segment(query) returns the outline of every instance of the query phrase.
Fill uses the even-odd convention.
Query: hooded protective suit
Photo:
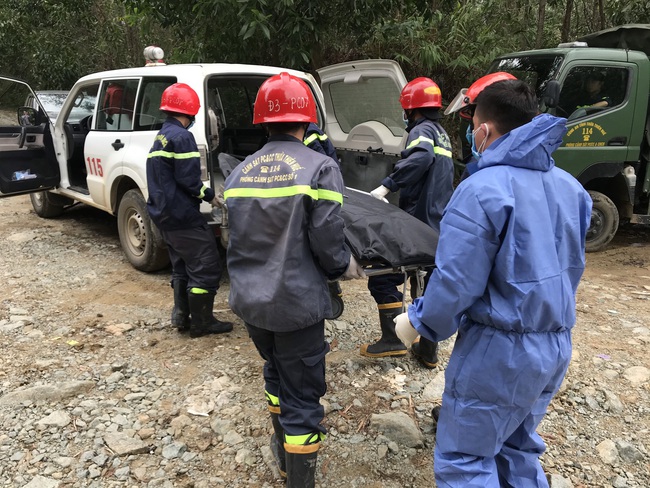
[[[531,121],[496,140],[482,155],[478,162],[478,171],[460,184],[445,210],[436,257],[437,264],[423,298],[416,299],[407,312],[410,320],[420,334],[434,341],[444,340],[459,330],[445,376],[445,387],[437,431],[434,465],[438,487],[548,487],[539,459],[546,446],[535,431],[550,401],[561,385],[571,357],[571,330],[575,322],[575,293],[585,266],[585,236],[590,223],[591,199],[576,179],[555,166],[551,154],[560,144],[565,130],[565,119],[540,114]]]

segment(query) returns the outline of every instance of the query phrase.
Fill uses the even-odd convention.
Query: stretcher
[[[345,223],[345,240],[352,253],[364,269],[367,276],[399,273],[404,275],[403,295],[406,296],[406,283],[413,277],[414,288],[411,293],[413,297],[421,296],[424,288],[424,278],[429,270],[435,266],[435,254],[439,236],[438,232],[416,218],[395,206],[376,199],[367,193],[347,187],[343,198],[342,217]],[[339,283],[330,283],[330,295],[332,303],[332,314],[330,319],[338,318],[342,314],[344,307],[341,290]]]

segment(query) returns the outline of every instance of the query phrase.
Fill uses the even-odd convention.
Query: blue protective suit
[[[459,185],[444,213],[436,257],[437,267],[433,272],[423,297],[414,301],[408,311],[410,321],[422,336],[434,341],[444,340],[459,331],[445,375],[445,386],[437,431],[434,465],[437,487],[548,487],[539,460],[546,447],[536,429],[565,375],[571,356],[571,330],[575,322],[575,293],[585,266],[585,236],[590,223],[591,199],[575,178],[555,166],[551,154],[560,144],[565,130],[565,120],[544,114],[494,141],[478,160],[478,170]]]

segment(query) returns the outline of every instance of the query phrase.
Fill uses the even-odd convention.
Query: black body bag
[[[426,224],[394,205],[383,202],[365,193],[346,188],[343,200],[342,215],[345,222],[345,241],[360,264],[365,266],[398,268],[402,266],[413,266],[430,267],[435,264],[434,258],[440,234]]]

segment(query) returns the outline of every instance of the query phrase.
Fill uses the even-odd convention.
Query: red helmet
[[[400,96],[400,103],[403,109],[412,109],[429,107],[430,108],[442,108],[442,101],[441,90],[435,82],[429,78],[423,77],[419,77],[406,84],[402,90]]]
[[[183,83],[176,83],[166,88],[162,94],[161,101],[160,110],[184,114],[190,116],[194,116],[198,113],[200,106],[199,98],[196,92],[189,86]]]
[[[445,111],[445,115],[459,111],[460,116],[467,119],[471,119],[472,113],[471,106],[475,104],[476,97],[488,86],[496,82],[507,80],[514,80],[518,78],[507,72],[496,72],[484,76],[475,81],[468,89],[461,89],[455,98],[449,105]]]
[[[313,122],[317,124],[316,103],[310,88],[303,80],[286,72],[282,72],[265,80],[260,87],[254,105],[254,113],[253,124],[280,122]]]

